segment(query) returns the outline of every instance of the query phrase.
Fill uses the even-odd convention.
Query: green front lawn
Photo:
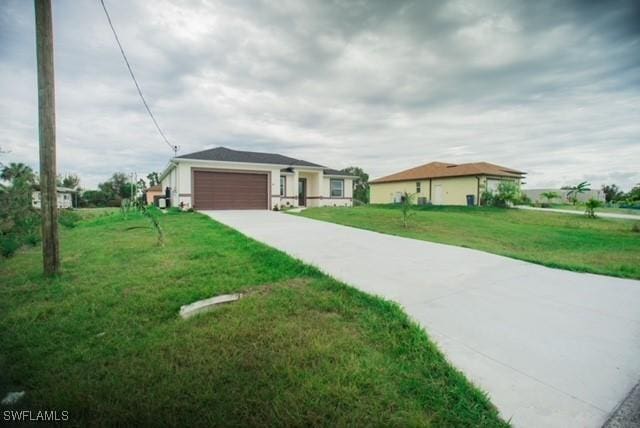
[[[307,217],[390,234],[472,248],[555,267],[572,270],[640,279],[640,233],[632,231],[633,221],[617,220],[600,218],[592,219],[581,216],[571,216],[560,213],[477,207],[416,207],[410,219],[408,228],[403,228],[400,208],[392,205],[349,208],[317,208],[304,210],[300,215]]]
[[[395,305],[354,290],[277,251],[256,242],[195,212],[162,215],[166,246],[157,247],[147,219],[135,214],[125,221],[120,214],[105,215],[82,221],[74,229],[62,229],[63,277],[50,281],[42,279],[40,249],[27,249],[0,263],[0,397],[11,391],[26,390],[26,398],[13,408],[21,409],[69,411],[72,426],[319,426],[506,426],[485,396],[449,365],[423,332]],[[209,296],[240,291],[247,293],[245,298],[214,311],[185,321],[177,317],[180,306]]]

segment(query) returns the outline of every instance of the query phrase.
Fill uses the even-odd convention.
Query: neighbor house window
[[[416,182],[416,193],[421,193],[421,182]]]
[[[343,197],[344,193],[344,180],[336,179],[331,179],[330,182],[330,191],[331,197]]]
[[[280,196],[286,196],[286,176],[280,176]]]

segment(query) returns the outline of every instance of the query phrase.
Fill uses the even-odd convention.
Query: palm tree
[[[553,191],[549,191],[541,193],[541,196],[547,199],[549,204],[551,204],[552,200],[557,198],[560,196],[557,192]]]
[[[23,179],[29,182],[35,181],[35,176],[33,170],[28,166],[22,163],[13,163],[13,162],[3,168],[0,174],[0,178],[7,181],[12,181],[16,179]]]
[[[567,193],[567,198],[572,201],[574,205],[575,205],[577,201],[578,195],[586,192],[591,190],[589,185],[591,184],[586,181],[584,181],[574,186],[570,187],[568,192]]]

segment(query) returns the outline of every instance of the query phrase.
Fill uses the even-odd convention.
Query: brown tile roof
[[[159,183],[158,185],[151,186],[146,190],[149,191],[162,191],[162,187]]]
[[[369,183],[379,183],[403,181],[407,181],[436,178],[485,175],[507,177],[520,178],[526,173],[521,171],[485,162],[481,162],[458,164],[439,162],[432,162],[383,177],[374,180]]]

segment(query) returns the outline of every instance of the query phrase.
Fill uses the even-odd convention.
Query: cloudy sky
[[[527,187],[556,186],[588,180],[595,186],[614,182],[627,189],[640,181],[640,1],[566,1],[300,1],[134,1],[106,0],[112,19],[149,103],[169,139],[180,147],[181,154],[220,145],[243,150],[272,151],[338,168],[358,164],[375,177],[434,160],[451,162],[488,161],[528,171]],[[83,186],[92,187],[116,171],[144,173],[163,169],[172,154],[155,130],[140,101],[117,48],[98,0],[54,0],[54,22],[59,172],[80,174]],[[33,1],[4,0],[0,1],[0,140],[1,162],[22,161],[37,169],[37,105]]]

